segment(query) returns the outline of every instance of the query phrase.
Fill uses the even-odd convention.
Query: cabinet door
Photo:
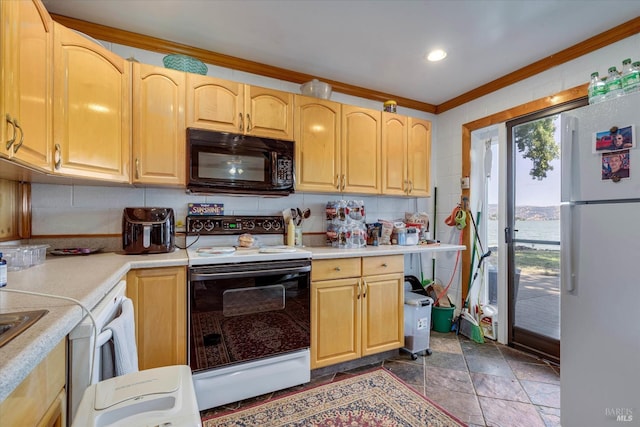
[[[171,267],[165,268],[131,270],[127,276],[127,295],[133,300],[136,326],[136,337],[140,370],[179,364],[186,364],[187,359],[186,344],[186,276],[185,267]]]
[[[53,22],[40,0],[17,1],[2,2],[2,33],[0,37],[2,41],[2,62],[4,111],[1,107],[3,125],[2,135],[6,135],[0,151],[4,157],[11,157],[30,166],[49,172],[52,170],[51,153],[51,90]],[[13,145],[7,147],[6,141],[14,139]],[[7,114],[12,123],[7,124]]]
[[[360,278],[351,278],[325,281],[312,282],[311,323],[311,368],[314,369],[358,358],[361,351],[360,333],[361,321]]]
[[[392,113],[382,112],[382,194],[389,195],[406,195],[408,187],[407,174],[407,117]]]
[[[288,140],[293,140],[293,113],[294,95],[291,93],[270,89],[254,86],[245,85],[245,100],[244,104],[245,116],[245,133],[251,135]]]
[[[67,421],[66,423],[67,416],[66,412],[67,406],[67,397],[65,389],[62,389],[48,409],[41,420],[37,423],[36,427],[67,427]]]
[[[381,128],[381,112],[347,105],[342,105],[342,111],[341,154],[342,176],[341,190],[345,192],[365,194],[380,194],[381,146],[380,132]]]
[[[174,70],[142,64],[133,63],[133,139],[132,143],[133,161],[133,176],[131,180],[135,183],[156,184],[170,186],[183,186],[185,182],[185,167],[186,135],[184,114],[185,106],[185,87],[186,73]]]
[[[336,192],[338,183],[340,167],[340,138],[341,108],[340,103],[301,96],[295,96],[295,115],[294,126],[295,130],[296,190],[303,191]]]
[[[408,155],[408,167],[409,187],[408,194],[411,196],[430,196],[430,170],[431,148],[431,121],[414,118],[409,118]]]
[[[129,183],[130,136],[130,63],[94,42],[63,26],[56,23],[54,27],[54,111],[53,115],[55,156],[53,169],[60,174]]]
[[[244,125],[243,105],[244,95],[244,85],[236,82],[210,77],[195,74],[187,73],[187,127],[235,133],[243,133]]]
[[[402,347],[404,340],[404,274],[391,274],[378,276],[368,276],[363,279],[362,318],[362,356],[369,355]]]
[[[66,402],[64,389],[66,378],[66,339],[63,339],[33,370],[0,405],[0,426],[58,426],[62,427],[66,425]]]

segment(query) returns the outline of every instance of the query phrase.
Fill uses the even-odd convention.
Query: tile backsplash
[[[151,207],[169,207],[174,209],[178,231],[182,231],[187,211],[188,203],[224,203],[224,212],[228,215],[278,215],[285,209],[297,207],[301,209],[310,208],[311,216],[303,222],[302,229],[307,234],[326,232],[325,207],[327,202],[341,198],[363,200],[368,222],[384,219],[391,220],[404,217],[405,212],[426,211],[428,198],[385,197],[329,194],[295,193],[286,197],[274,198],[265,197],[220,195],[216,196],[193,196],[180,189],[88,186],[37,184],[35,182],[32,186],[32,234],[38,238],[66,235],[72,236],[83,235],[114,235],[121,234],[122,211],[126,207],[140,206]]]

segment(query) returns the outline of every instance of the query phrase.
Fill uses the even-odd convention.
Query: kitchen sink
[[[14,312],[4,313],[0,313],[0,348],[8,342],[26,330],[38,320],[46,314],[48,313],[48,310],[36,310],[32,311]]]

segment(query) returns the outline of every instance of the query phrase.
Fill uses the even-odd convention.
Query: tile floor
[[[430,338],[431,356],[420,356],[414,361],[408,353],[402,351],[396,356],[381,362],[384,367],[471,427],[487,426],[494,427],[545,427],[560,426],[560,380],[559,367],[514,349],[488,340],[480,345],[459,334],[432,332]],[[353,370],[316,378],[307,385],[284,390],[202,412],[203,417],[240,408],[261,401],[269,400],[282,394],[329,382],[344,375],[349,375],[371,369],[371,365]]]

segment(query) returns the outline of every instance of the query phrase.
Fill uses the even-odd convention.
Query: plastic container
[[[19,271],[43,263],[46,257],[46,250],[50,245],[21,245],[19,246],[4,246],[0,247],[4,255],[4,259],[6,260],[8,271]]]
[[[418,229],[416,228],[410,227],[406,229],[406,240],[405,244],[408,245],[417,245],[419,241],[419,236]]]
[[[589,104],[595,104],[604,101],[606,98],[607,89],[606,84],[600,79],[598,71],[591,74],[591,78],[590,83],[588,89],[589,100]]]
[[[404,349],[414,355],[419,352],[423,351],[427,354],[431,354],[429,347],[429,343],[431,324],[431,312],[433,301],[430,297],[409,291],[405,292],[404,303],[404,341],[405,345]]]
[[[623,67],[622,84],[625,95],[632,93],[637,92],[640,87],[640,62],[635,62],[627,68]],[[625,62],[630,60],[628,58]]]
[[[498,339],[497,338],[498,310],[495,306],[491,305],[484,305],[482,309],[483,314],[481,315],[479,325],[483,333],[484,337],[494,340]]]
[[[442,307],[436,306],[432,307],[432,318],[433,330],[439,332],[446,333],[451,331],[452,324],[455,307],[455,304],[450,307]]]
[[[614,99],[625,94],[622,87],[622,82],[621,77],[614,65],[608,69],[608,76],[606,81],[606,85],[607,89],[606,99]]]
[[[301,85],[300,89],[302,94],[306,96],[310,96],[319,98],[324,99],[330,99],[332,92],[332,86],[326,82],[322,82],[316,79],[314,79]]]
[[[7,264],[6,260],[3,259],[3,255],[0,251],[0,287],[3,287],[7,285]]]

